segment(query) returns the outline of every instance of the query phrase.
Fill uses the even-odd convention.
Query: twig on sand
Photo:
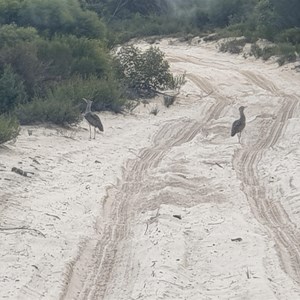
[[[208,225],[215,225],[222,224],[225,220],[224,219],[218,222],[212,223],[208,223]]]
[[[0,227],[0,231],[18,230],[23,230],[32,231],[38,234],[39,235],[43,236],[44,238],[47,236],[40,231],[36,229],[27,227],[28,226],[22,226],[20,227]]]
[[[147,221],[146,226],[146,231],[145,229],[144,236],[146,234],[150,223],[154,222],[157,218],[159,215],[159,209],[158,207],[156,215],[152,217],[149,217],[151,218]]]
[[[216,162],[215,164],[221,168],[225,169],[224,168],[224,167],[218,163]]]
[[[249,280],[250,278],[250,273],[248,267],[247,268],[246,275]]]
[[[46,213],[44,214],[55,218],[60,220],[60,219],[57,215]]]

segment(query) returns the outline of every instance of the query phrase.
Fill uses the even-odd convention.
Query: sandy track
[[[134,283],[137,279],[138,271],[136,265],[134,251],[129,247],[134,247],[134,243],[124,246],[124,241],[129,241],[133,225],[137,215],[146,210],[158,210],[164,204],[171,204],[172,201],[168,201],[163,197],[157,199],[151,203],[143,195],[151,192],[151,186],[155,180],[150,174],[155,172],[164,159],[167,153],[180,146],[193,140],[197,135],[207,131],[224,113],[224,109],[234,101],[230,94],[222,93],[218,87],[218,82],[189,71],[187,75],[187,80],[194,84],[198,90],[199,94],[210,96],[211,104],[199,116],[198,123],[188,118],[171,120],[162,125],[152,139],[152,146],[143,150],[138,154],[138,158],[128,162],[118,185],[108,193],[104,210],[107,222],[103,230],[96,254],[98,264],[92,266],[94,271],[77,299],[119,299],[129,299],[134,293]],[[262,120],[255,130],[263,132],[253,145],[236,150],[233,159],[233,163],[254,217],[264,228],[275,243],[284,271],[298,284],[299,280],[299,234],[281,204],[270,199],[264,186],[260,184],[260,179],[257,171],[261,158],[269,148],[274,146],[281,135],[287,121],[293,117],[293,113],[298,103],[298,98],[283,94],[276,84],[262,75],[248,70],[239,70],[239,65],[233,68],[254,90],[258,88],[277,97],[284,98],[280,106],[275,108],[277,115],[276,121]],[[182,63],[192,64],[203,68],[203,60],[196,57],[186,56],[183,50],[182,56],[172,56],[165,47],[169,60],[175,64],[180,62],[180,70],[182,70]],[[226,61],[210,62],[206,61],[204,65],[212,68],[216,67],[216,71],[227,70]],[[166,185],[177,188],[188,190],[189,184],[185,181],[182,185],[173,179]],[[192,204],[183,199],[181,203],[173,202],[184,207],[188,207]],[[123,286],[123,295],[116,291],[119,285]],[[146,298],[144,294],[140,293],[139,297]],[[73,298],[67,294],[66,299]],[[190,189],[198,189],[195,185]],[[166,187],[162,184],[159,189]],[[121,272],[119,265],[123,266]],[[149,220],[146,226],[148,230]],[[154,220],[153,215],[150,220]],[[223,295],[224,299],[228,296]]]
[[[104,116],[107,132],[96,141],[84,143],[86,132],[77,132],[73,139],[57,142],[54,135],[43,137],[43,142],[55,149],[50,153],[40,148],[41,140],[35,134],[35,140],[29,141],[23,135],[17,145],[23,150],[1,153],[18,163],[17,154],[25,160],[34,147],[35,156],[41,165],[37,171],[44,184],[34,178],[30,179],[29,188],[34,190],[22,205],[18,202],[27,183],[8,181],[6,191],[1,196],[9,200],[2,206],[1,215],[6,225],[14,219],[13,203],[22,212],[23,220],[31,220],[31,228],[36,228],[45,234],[43,248],[37,247],[41,237],[23,238],[19,248],[30,243],[23,260],[11,247],[15,241],[12,235],[6,236],[3,251],[12,251],[12,255],[5,265],[7,277],[1,286],[3,297],[13,299],[94,299],[117,300],[140,299],[300,299],[300,226],[299,207],[300,184],[294,179],[300,176],[299,144],[300,140],[299,122],[299,74],[275,65],[216,52],[214,43],[191,46],[165,40],[159,44],[175,72],[186,72],[186,82],[174,106],[166,110],[158,99],[160,111],[156,117],[147,114],[148,108],[138,107],[134,116],[120,117]],[[246,105],[247,124],[240,145],[229,135],[232,122],[237,118],[239,105]],[[47,221],[39,216],[41,204],[48,217]],[[49,218],[57,216],[52,225]],[[14,277],[23,278],[16,284]],[[38,268],[32,272],[32,265]],[[49,247],[54,243],[56,248]]]

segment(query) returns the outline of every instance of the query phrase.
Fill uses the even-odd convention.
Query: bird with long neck
[[[98,128],[102,133],[104,130],[103,125],[98,115],[92,112],[91,109],[91,108],[93,101],[83,98],[83,99],[87,104],[86,109],[84,115],[84,117],[87,121],[89,125],[90,137],[91,140],[91,126],[95,127],[94,128],[94,138],[95,140],[96,132],[96,128]]]
[[[241,106],[240,108],[239,106],[240,117],[241,118],[233,122],[231,132],[231,136],[235,136],[233,135],[237,134],[239,142],[240,144],[241,134],[246,125],[246,118],[244,112],[245,106]]]

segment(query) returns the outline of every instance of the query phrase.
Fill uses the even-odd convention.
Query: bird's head
[[[247,109],[247,106],[240,106],[239,109],[239,111],[243,112],[246,107]]]

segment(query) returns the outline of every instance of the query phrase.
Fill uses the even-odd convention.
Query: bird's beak
[[[87,99],[83,98],[81,99],[87,103]]]

